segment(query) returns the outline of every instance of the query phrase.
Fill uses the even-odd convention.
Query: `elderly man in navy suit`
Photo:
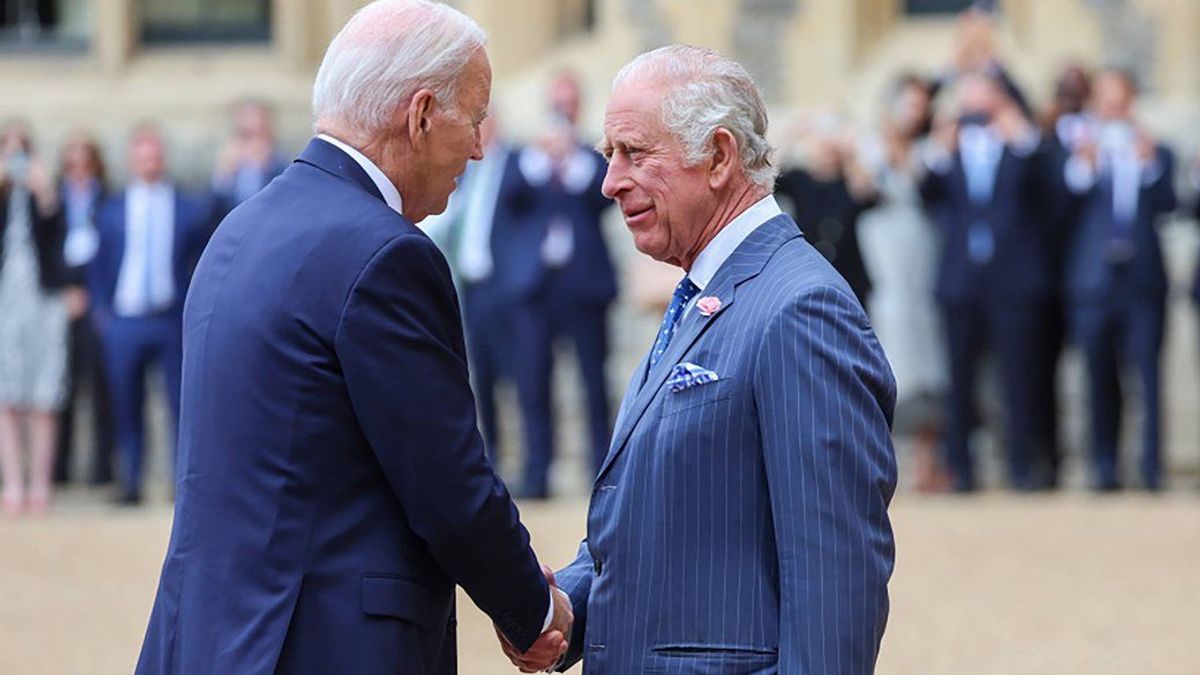
[[[766,111],[758,90],[744,68],[712,50],[674,45],[639,56],[618,74],[606,113],[604,147],[609,163],[603,193],[617,201],[640,252],[685,269],[650,351],[631,379],[617,420],[614,439],[595,483],[584,541],[574,562],[556,576],[571,597],[576,618],[563,668],[583,659],[583,672],[597,675],[660,672],[727,674],[804,673],[866,674],[873,670],[888,614],[887,586],[895,558],[887,509],[897,480],[890,429],[896,389],[889,365],[850,286],[808,242],[771,196],[776,170],[770,163]],[[552,665],[510,652],[509,657],[528,669]]]
[[[1160,445],[1161,409],[1161,353],[1164,337],[1168,285],[1157,227],[1160,218],[1176,208],[1173,154],[1137,125],[1132,115],[1136,89],[1133,75],[1112,69],[1098,76],[1092,91],[1090,127],[1064,167],[1066,187],[1078,197],[1080,211],[1069,240],[1065,286],[1073,336],[1083,350],[1089,376],[1090,438],[1095,490],[1110,491],[1122,487],[1118,448],[1122,415],[1121,369],[1126,363],[1136,368],[1142,407],[1140,478],[1149,491],[1162,488]]]
[[[206,205],[180,191],[168,178],[164,142],[157,127],[144,123],[131,136],[128,159],[132,179],[126,190],[110,198],[97,212],[98,249],[88,271],[94,318],[104,350],[120,465],[119,505],[136,505],[142,500],[142,471],[145,440],[145,375],[150,364],[157,362],[164,376],[173,425],[177,422],[180,408],[181,316],[192,270],[207,239],[210,213]]]
[[[137,673],[326,673],[447,675],[456,672],[454,588],[458,583],[491,618],[512,650],[528,650],[529,658],[554,657],[564,649],[572,613],[567,596],[547,584],[511,499],[485,457],[468,380],[458,303],[445,259],[414,223],[442,210],[468,160],[483,157],[478,129],[487,112],[491,75],[482,32],[473,21],[447,6],[419,0],[380,0],[360,10],[332,42],[316,76],[313,107],[318,135],[283,174],[224,220],[198,265],[184,313],[184,382],[175,522]]]

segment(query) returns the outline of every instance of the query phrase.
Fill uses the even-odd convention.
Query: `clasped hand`
[[[557,667],[567,650],[572,630],[573,616],[570,599],[563,591],[557,588],[553,571],[543,564],[542,571],[550,585],[554,604],[553,618],[550,625],[527,651],[522,653],[513,646],[497,627],[495,631],[503,652],[518,669],[525,674],[551,670]]]

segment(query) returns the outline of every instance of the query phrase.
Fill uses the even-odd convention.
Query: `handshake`
[[[542,570],[550,586],[553,603],[553,616],[550,624],[529,649],[523,653],[517,650],[497,627],[495,631],[503,652],[522,673],[530,673],[554,670],[560,665],[568,648],[574,619],[570,598],[561,590],[557,588],[553,571],[543,563]]]

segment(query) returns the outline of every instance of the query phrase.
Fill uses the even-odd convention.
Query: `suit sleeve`
[[[1174,211],[1179,206],[1174,184],[1174,155],[1164,147],[1160,146],[1156,152],[1157,171],[1152,180],[1142,187],[1142,195],[1148,200],[1148,204],[1154,216],[1158,216]]]
[[[85,279],[92,309],[93,320],[98,331],[103,332],[112,313],[109,278],[114,277],[118,272],[115,268],[113,233],[115,225],[112,202],[113,197],[100,201],[96,208],[95,223],[98,236],[98,247],[95,255],[85,270]]]
[[[347,301],[334,343],[350,398],[362,429],[414,532],[426,543],[432,556],[451,579],[458,583],[521,651],[528,649],[540,633],[548,608],[548,589],[515,506],[487,460],[476,424],[475,403],[468,382],[459,310],[447,265],[428,237],[407,233],[386,244],[364,268]]]
[[[761,342],[754,382],[780,575],[779,672],[796,673],[872,674],[889,610],[887,586],[894,564],[894,544],[887,509],[896,485],[897,471],[889,432],[896,391],[891,372],[861,310],[845,291],[826,286],[801,295],[773,319]]]
[[[584,638],[586,627],[588,602],[593,576],[594,563],[586,539],[581,542],[576,559],[572,563],[555,574],[556,581],[560,589],[567,593],[571,600],[574,619],[568,648],[560,670],[564,671],[582,659],[584,648]]]

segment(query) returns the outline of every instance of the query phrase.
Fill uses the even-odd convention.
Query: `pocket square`
[[[687,389],[719,380],[718,374],[695,364],[687,362],[674,365],[667,382],[672,393],[678,393]]]

